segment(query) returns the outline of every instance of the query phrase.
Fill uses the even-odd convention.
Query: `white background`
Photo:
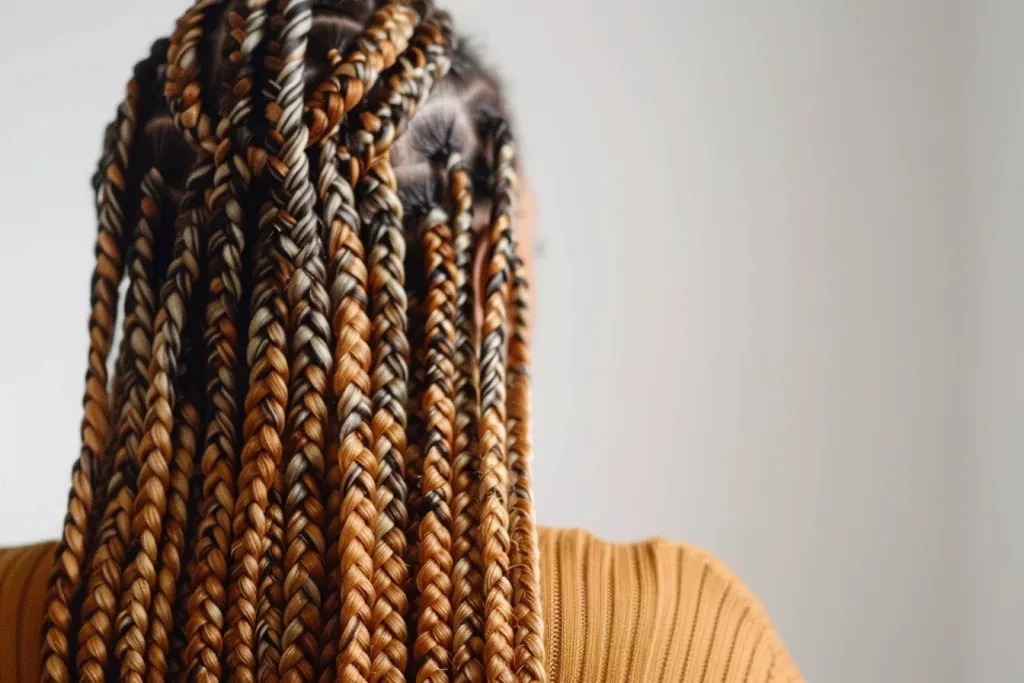
[[[1010,1],[882,0],[699,1],[453,0],[447,4],[506,77],[518,114],[526,166],[541,207],[535,397],[536,487],[542,523],[585,527],[614,540],[659,535],[704,546],[724,558],[763,600],[809,681],[824,683],[1006,681],[1024,678],[1019,649],[1024,631],[1024,549],[1020,531],[1024,433],[1024,210],[1024,112],[1020,7]],[[9,3],[0,69],[0,235],[0,449],[0,544],[54,537],[58,532],[78,436],[94,226],[89,176],[130,67],[154,36],[168,32],[181,0]]]

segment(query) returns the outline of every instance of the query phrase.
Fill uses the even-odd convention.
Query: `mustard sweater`
[[[582,531],[540,530],[542,594],[546,629],[545,640],[550,683],[712,682],[717,683],[800,683],[804,682],[758,601],[722,563],[698,548],[656,540],[626,545],[603,542]],[[0,551],[0,683],[34,683],[39,680],[38,656],[47,584],[55,543]]]

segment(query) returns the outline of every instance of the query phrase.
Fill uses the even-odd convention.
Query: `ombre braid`
[[[511,335],[508,351],[507,401],[509,430],[510,512],[512,604],[515,628],[515,655],[514,664],[518,682],[531,683],[545,682],[543,626],[539,582],[539,558],[532,499],[531,450],[529,416],[529,379],[528,320],[529,292],[522,261],[516,254],[513,245],[513,257],[511,299]],[[510,194],[498,201],[513,199]]]
[[[174,253],[161,294],[161,307],[156,319],[146,406],[145,433],[140,447],[142,466],[132,520],[133,560],[125,572],[125,589],[117,625],[121,637],[117,648],[122,680],[133,682],[160,675],[160,656],[165,656],[166,638],[149,641],[153,629],[158,636],[171,631],[173,624],[165,622],[173,615],[152,609],[162,545],[175,541],[164,537],[164,518],[167,513],[173,452],[174,416],[178,365],[182,360],[183,338],[193,303],[192,295],[203,270],[207,219],[204,194],[212,179],[212,133],[210,119],[200,110],[199,91],[196,79],[199,71],[195,61],[202,23],[207,20],[215,3],[199,3],[180,23],[170,42],[166,90],[170,112],[186,140],[198,150],[187,181],[185,195],[176,223]],[[172,566],[161,582],[176,582],[179,566]],[[158,667],[150,674],[151,663]]]
[[[161,214],[169,201],[163,177],[158,168],[153,168],[143,177],[141,188],[143,196],[128,267],[130,283],[125,302],[124,338],[126,342],[122,384],[123,400],[118,422],[114,467],[107,488],[107,504],[97,536],[98,543],[92,558],[88,592],[83,608],[83,620],[78,640],[83,644],[78,653],[78,670],[81,681],[104,682],[116,611],[121,597],[121,579],[129,539],[130,514],[133,507],[139,468],[139,443],[143,430],[145,396],[148,385],[148,368],[151,357],[152,324],[156,308],[154,265],[155,234],[162,229]]]
[[[451,476],[451,456],[455,413],[453,349],[455,340],[455,264],[452,234],[447,215],[440,209],[434,209],[425,217],[422,238],[427,283],[425,383],[422,398],[422,412],[425,418],[425,429],[420,504],[422,508],[418,529],[418,570],[416,579],[418,595],[417,635],[413,652],[418,662],[417,681],[446,681],[451,657],[451,578],[452,568],[450,524]]]
[[[283,471],[285,498],[284,607],[279,674],[288,683],[313,680],[319,660],[321,613],[320,594],[324,579],[324,514],[320,491],[325,469],[323,450],[327,409],[324,398],[332,365],[327,314],[329,303],[325,283],[325,274],[320,225],[314,210],[315,196],[305,152],[309,134],[303,121],[303,89],[305,52],[312,15],[308,2],[279,2],[280,24],[278,56],[272,78],[276,96],[271,122],[275,127],[269,132],[271,193],[276,211],[274,229],[278,231],[278,250],[293,263],[286,290],[291,358],[287,428],[289,440]]]
[[[407,663],[406,628],[408,570],[406,564],[408,515],[406,504],[408,485],[405,479],[407,382],[410,351],[407,336],[407,297],[405,289],[405,242],[402,224],[403,213],[388,150],[434,82],[436,75],[447,70],[450,42],[435,22],[429,19],[418,27],[409,47],[386,82],[379,108],[360,117],[360,128],[354,136],[355,156],[367,171],[360,186],[360,217],[368,233],[368,258],[374,363],[372,374],[374,414],[372,423],[375,455],[378,465],[376,506],[379,515],[374,553],[374,584],[376,599],[372,619],[371,657],[373,662],[372,680],[401,681]]]
[[[476,433],[478,418],[479,371],[474,336],[473,261],[475,250],[473,230],[473,189],[471,177],[459,154],[452,154],[446,164],[448,195],[450,199],[454,238],[456,285],[456,319],[454,343],[455,385],[455,434],[453,442],[452,491],[452,604],[454,613],[453,630],[453,680],[459,683],[484,681],[484,671],[480,665],[483,648],[483,605],[480,549],[476,539],[479,459],[476,449]]]
[[[376,12],[368,29],[357,40],[357,48],[344,59],[334,50],[329,57],[335,64],[331,75],[320,85],[310,102],[312,138],[320,138],[321,175],[318,188],[327,235],[332,316],[338,364],[332,386],[337,402],[336,420],[340,428],[338,449],[331,454],[328,481],[333,490],[328,499],[328,563],[333,575],[325,603],[326,621],[322,651],[322,680],[327,680],[335,670],[347,680],[364,680],[370,675],[369,620],[374,595],[372,577],[373,531],[377,521],[374,506],[376,465],[371,452],[369,381],[370,355],[368,341],[370,327],[366,312],[366,273],[352,186],[356,181],[339,172],[336,134],[341,119],[373,86],[381,70],[391,66],[409,38],[415,14],[394,3]],[[335,644],[340,627],[342,638],[335,663]],[[346,596],[342,605],[337,589]],[[339,513],[344,522],[337,525]]]
[[[136,131],[145,114],[140,97],[154,79],[167,47],[166,41],[160,40],[153,44],[148,58],[137,65],[109,136],[97,195],[98,231],[95,251],[96,262],[91,285],[91,307],[89,319],[89,347],[83,420],[81,427],[82,447],[72,472],[72,481],[61,541],[57,548],[44,623],[42,654],[42,680],[63,683],[72,679],[74,623],[80,623],[79,601],[87,567],[87,551],[95,545],[90,522],[99,516],[93,511],[94,491],[105,485],[95,477],[109,438],[109,406],[106,363],[116,315],[119,283],[122,276],[122,247],[124,215],[130,210],[132,182],[130,164]]]
[[[206,389],[212,408],[206,431],[202,458],[203,500],[197,532],[195,571],[188,601],[187,660],[193,664],[188,676],[195,681],[213,681],[221,679],[221,659],[227,602],[228,558],[231,547],[238,451],[236,447],[239,418],[239,328],[245,329],[240,317],[246,244],[245,194],[264,163],[261,155],[251,143],[252,93],[254,86],[254,50],[261,42],[266,19],[265,0],[247,0],[236,4],[225,13],[226,33],[223,62],[233,70],[225,75],[227,87],[221,103],[213,189],[210,194],[211,234],[210,238],[211,270],[205,337],[209,380]]]
[[[59,554],[44,640],[44,681],[255,681],[542,681],[543,659],[529,468],[525,283],[512,243],[515,157],[497,86],[459,43],[448,16],[427,2],[341,0],[198,0],[138,69],[118,119],[107,131],[97,202],[100,220],[83,451],[74,473],[65,542]],[[123,253],[128,255],[124,332],[111,388],[101,362],[109,351]],[[473,258],[483,239],[489,245],[483,329],[476,329]],[[492,205],[491,227],[478,240],[473,226],[474,200]]]
[[[479,543],[481,548],[485,603],[485,634],[484,657],[488,681],[504,683],[513,681],[513,638],[511,605],[512,587],[509,578],[510,548],[508,498],[509,479],[507,453],[505,365],[508,330],[507,304],[511,277],[511,257],[512,224],[508,205],[500,199],[508,189],[499,186],[494,189],[495,201],[489,232],[490,250],[487,264],[481,358],[481,406],[479,447],[481,458]],[[507,123],[501,119],[494,124],[493,138],[496,185],[509,180],[508,168],[514,168],[514,154]]]
[[[294,268],[291,261],[297,250],[287,235],[282,234],[275,202],[267,197],[260,209],[261,236],[256,249],[247,356],[249,367],[249,388],[245,401],[244,444],[234,512],[231,587],[229,593],[228,627],[224,644],[227,649],[228,673],[232,681],[276,680],[280,659],[282,590],[269,585],[283,568],[274,567],[283,545],[283,513],[281,509],[281,474],[278,470],[283,458],[282,438],[288,397],[287,310],[283,292]],[[279,45],[308,21],[308,4],[279,4],[272,21],[274,46],[268,50],[266,59],[270,72],[264,92],[269,127],[280,125],[281,116],[279,103],[282,77],[287,84],[289,70],[281,68],[282,52]],[[281,140],[276,140],[273,155],[280,154]],[[299,19],[298,28],[286,22]],[[293,60],[288,69],[297,68]]]

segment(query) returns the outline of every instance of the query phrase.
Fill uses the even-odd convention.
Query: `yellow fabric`
[[[601,541],[582,531],[540,530],[542,592],[546,628],[545,639],[550,683],[706,682],[723,683],[799,683],[803,681],[758,601],[722,563],[698,548],[656,540],[633,544],[613,544]],[[0,683],[35,683],[39,678],[38,653],[47,582],[54,549],[53,543],[0,551]]]

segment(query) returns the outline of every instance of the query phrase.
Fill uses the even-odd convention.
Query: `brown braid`
[[[454,360],[456,370],[455,389],[455,435],[453,444],[452,493],[453,624],[453,681],[460,683],[476,683],[484,680],[484,672],[481,666],[483,647],[483,614],[481,560],[476,537],[479,459],[476,449],[476,434],[478,415],[479,370],[474,338],[474,307],[472,270],[475,248],[473,230],[473,189],[470,175],[459,154],[452,154],[446,165],[454,235],[456,282],[456,316]]]
[[[481,460],[479,543],[481,547],[485,601],[485,642],[484,655],[488,680],[504,683],[513,681],[513,640],[511,604],[512,588],[509,579],[509,515],[507,505],[509,479],[506,446],[506,405],[505,368],[508,321],[506,306],[509,294],[512,226],[508,205],[500,200],[504,189],[496,186],[494,194],[496,198],[490,228],[490,252],[488,260],[481,358],[481,387],[480,448]],[[514,157],[507,125],[504,121],[497,121],[494,132],[496,178],[499,184],[509,177],[506,169],[514,168]]]
[[[289,437],[282,482],[286,498],[283,632],[279,636],[271,623],[266,630],[268,647],[281,649],[279,672],[281,679],[290,683],[313,680],[319,660],[320,626],[320,589],[324,580],[324,523],[320,489],[324,473],[323,443],[327,411],[324,396],[332,364],[327,315],[329,304],[326,290],[320,226],[314,211],[315,196],[305,150],[309,136],[303,121],[303,65],[312,16],[308,1],[278,2],[280,27],[271,83],[275,96],[271,118],[274,128],[269,132],[271,191],[276,213],[277,248],[293,265],[286,292],[291,358],[287,428]]]
[[[42,680],[63,683],[72,679],[74,623],[81,623],[76,616],[86,568],[86,554],[93,541],[89,522],[99,517],[93,509],[93,492],[104,484],[95,477],[109,437],[108,395],[106,362],[117,308],[118,287],[122,274],[122,241],[124,217],[130,206],[131,172],[129,165],[137,127],[145,118],[140,97],[155,77],[167,48],[167,41],[156,41],[147,59],[137,65],[107,142],[97,200],[99,223],[96,246],[96,264],[92,278],[89,326],[89,347],[83,420],[81,427],[82,447],[72,472],[72,481],[61,541],[57,547],[44,624],[42,655]]]
[[[514,665],[518,681],[525,683],[544,683],[545,679],[543,629],[539,582],[539,559],[532,499],[529,410],[528,287],[521,260],[513,248],[513,282],[511,292],[511,334],[509,349],[507,389],[509,436],[510,510],[512,606],[515,623],[515,654]],[[510,188],[514,186],[514,178],[505,183]]]
[[[289,395],[288,325],[289,313],[285,294],[296,268],[295,258],[299,251],[293,231],[303,234],[316,230],[311,204],[311,191],[305,171],[305,136],[301,118],[302,66],[311,16],[308,3],[281,1],[270,21],[273,37],[266,60],[269,73],[265,91],[267,125],[268,167],[274,181],[273,197],[261,206],[260,226],[263,233],[257,253],[248,356],[250,370],[239,493],[234,510],[234,545],[226,644],[228,669],[232,681],[276,681],[280,674],[285,599],[283,583],[284,515],[282,500],[285,476],[280,467],[285,460],[283,443]],[[285,184],[294,167],[299,187]]]
[[[418,572],[419,565],[418,556],[419,526],[421,515],[421,500],[420,485],[422,480],[423,464],[422,449],[425,426],[420,412],[425,382],[426,349],[422,331],[425,321],[420,294],[411,287],[407,287],[407,328],[409,332],[410,359],[407,398],[407,422],[406,433],[407,441],[404,462],[407,487],[406,507],[408,512],[406,562],[411,580],[407,583],[406,596],[409,605],[417,605],[419,597],[419,591],[414,579]],[[417,252],[406,254],[407,274],[409,282],[416,281],[422,266]],[[410,633],[416,632],[415,614],[409,614]],[[417,246],[415,241],[408,244],[411,253]]]
[[[167,494],[170,483],[169,465],[172,455],[173,407],[175,399],[174,380],[181,355],[182,336],[188,316],[193,289],[200,275],[204,229],[201,209],[194,208],[179,215],[175,245],[175,257],[170,266],[167,280],[162,289],[160,310],[156,318],[146,406],[145,432],[140,447],[142,467],[140,471],[138,493],[134,502],[131,531],[134,559],[124,573],[124,593],[117,627],[121,637],[117,650],[123,680],[140,683],[147,673],[146,641],[150,618],[161,620],[167,615],[150,611],[156,581],[159,550],[167,507]],[[189,184],[198,183],[205,169],[197,166],[189,180]],[[171,624],[161,624],[168,631]]]
[[[268,516],[282,450],[281,435],[284,427],[288,372],[282,290],[287,275],[271,254],[269,232],[261,238],[256,250],[257,265],[254,275],[247,359],[250,367],[248,392],[245,401],[244,447],[241,452],[241,470],[239,475],[233,522],[234,545],[231,552],[233,564],[229,592],[228,628],[224,638],[230,681],[255,682],[257,664],[256,653],[257,589],[260,582],[260,561],[269,544],[270,523]]]
[[[161,566],[158,574],[157,589],[153,598],[147,655],[149,666],[148,678],[152,681],[163,681],[167,679],[171,632],[175,627],[174,607],[177,600],[178,583],[184,553],[189,514],[189,498],[194,459],[197,452],[197,434],[200,428],[198,411],[194,400],[182,399],[175,415],[174,456],[170,464],[170,484],[167,500],[167,522],[164,528],[164,542],[160,557]]]
[[[188,601],[187,647],[186,658],[191,679],[202,682],[220,680],[224,622],[227,598],[228,560],[232,538],[231,518],[234,511],[237,462],[239,343],[237,330],[245,324],[238,320],[243,288],[243,256],[246,251],[244,197],[251,184],[250,156],[258,172],[264,162],[250,145],[253,77],[253,46],[260,44],[266,17],[265,0],[240,1],[226,12],[225,62],[235,70],[225,76],[225,82],[231,84],[221,102],[214,188],[210,194],[211,232],[210,240],[211,272],[205,334],[209,380],[206,389],[212,408],[205,437],[202,461],[203,501],[197,533],[195,572]]]
[[[362,0],[266,0],[198,0],[139,70],[116,124],[108,128],[98,198],[100,232],[82,463],[77,467],[44,643],[44,681],[129,681],[535,681],[543,675],[529,471],[524,288],[511,242],[515,163],[507,124],[491,124],[503,111],[496,84],[460,45],[446,15],[425,2]],[[492,184],[489,266],[483,330],[474,326],[473,185]],[[122,252],[129,256],[124,332],[111,388],[98,361],[108,353]],[[123,234],[127,212],[138,212],[130,235]],[[150,145],[132,142],[141,124]],[[165,91],[167,117],[155,92]]]
[[[428,213],[424,223],[423,241],[424,261],[428,286],[426,300],[426,345],[427,351],[422,406],[426,430],[424,442],[421,488],[417,585],[419,591],[417,629],[414,654],[418,663],[417,681],[447,681],[451,655],[451,576],[452,568],[450,524],[451,478],[451,459],[454,413],[454,374],[453,355],[456,293],[454,252],[448,218],[442,210],[436,209]]]
[[[145,433],[140,446],[142,465],[132,518],[133,560],[124,572],[124,593],[117,625],[121,637],[116,649],[122,680],[134,682],[161,675],[162,660],[166,658],[167,636],[174,627],[169,610],[151,610],[158,579],[158,563],[163,555],[174,551],[167,547],[177,539],[165,536],[164,517],[167,513],[173,451],[175,388],[178,366],[182,361],[183,338],[193,303],[192,296],[203,268],[207,220],[203,193],[211,183],[213,169],[210,154],[214,147],[210,120],[200,109],[197,60],[198,41],[216,3],[200,2],[179,23],[168,50],[168,69],[165,90],[171,115],[187,141],[199,150],[187,180],[181,211],[177,218],[174,253],[161,294],[161,306],[156,319],[146,406]],[[181,564],[173,562],[160,577],[161,589],[173,594]],[[185,521],[170,519],[173,524]]]
[[[408,610],[406,557],[408,516],[406,505],[408,485],[405,479],[406,416],[409,351],[407,336],[407,298],[405,290],[405,243],[402,225],[403,208],[396,194],[397,186],[387,150],[434,83],[433,74],[445,71],[450,42],[435,22],[428,20],[418,27],[410,46],[390,76],[381,98],[385,104],[360,117],[360,128],[355,134],[356,157],[368,171],[360,188],[360,216],[368,231],[369,284],[373,329],[374,362],[372,375],[374,414],[372,423],[375,455],[378,465],[376,508],[379,514],[374,553],[374,587],[377,595],[372,617],[371,680],[401,681],[408,661],[405,616]]]
[[[127,343],[122,384],[123,401],[118,421],[117,444],[114,461],[114,470],[108,484],[107,503],[97,537],[98,543],[92,558],[88,593],[83,608],[83,624],[78,637],[82,645],[77,656],[80,680],[100,683],[104,681],[116,610],[121,596],[121,576],[125,562],[125,553],[130,540],[128,536],[129,518],[133,506],[139,468],[139,442],[143,429],[145,395],[148,385],[147,371],[151,356],[152,322],[156,310],[154,266],[155,235],[161,228],[161,207],[167,208],[166,190],[163,175],[154,167],[143,178],[141,186],[143,196],[128,268],[130,281],[125,303],[124,338]]]
[[[341,116],[358,103],[375,82],[381,70],[390,67],[407,42],[415,15],[394,3],[378,11],[364,34],[357,41],[358,48],[342,60],[336,50],[329,57],[336,62],[332,73],[318,89],[309,104],[312,112],[311,137],[321,137],[320,156],[322,163],[319,192],[328,229],[327,242],[337,363],[333,389],[338,402],[336,415],[340,429],[338,450],[331,454],[328,481],[333,490],[328,500],[329,527],[327,560],[333,576],[325,603],[326,623],[324,631],[321,680],[328,680],[336,670],[347,680],[365,680],[369,674],[369,621],[373,595],[371,554],[376,517],[374,507],[376,465],[369,447],[372,436],[369,430],[369,323],[366,313],[366,275],[351,180],[339,173],[336,135]],[[334,658],[339,622],[343,636],[336,664]],[[347,596],[341,606],[336,586]],[[335,521],[340,514],[345,523],[339,527]]]

